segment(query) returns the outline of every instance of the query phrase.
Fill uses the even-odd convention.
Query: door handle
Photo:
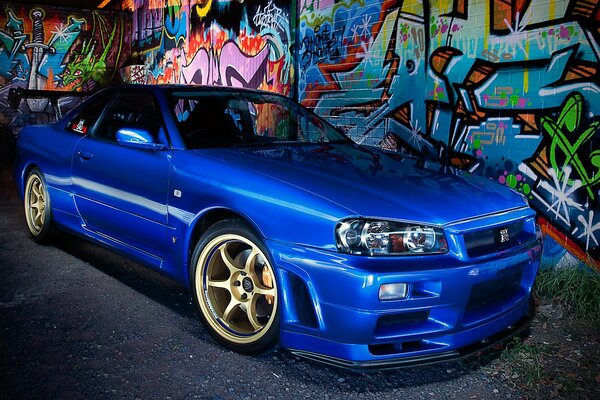
[[[79,150],[77,154],[83,160],[90,160],[93,156],[93,154],[89,152],[84,150]]]

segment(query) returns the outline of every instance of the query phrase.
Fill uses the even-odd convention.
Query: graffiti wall
[[[444,161],[488,177],[523,193],[538,212],[541,226],[555,241],[580,259],[598,267],[600,259],[600,0],[531,0],[515,1],[493,0],[389,0],[377,1],[355,0],[301,0],[299,23],[299,97],[302,102],[344,129],[355,141]]]
[[[60,99],[61,104],[55,104],[48,98],[11,99],[13,107],[9,105],[8,93],[11,88],[60,91],[91,91],[114,82],[118,79],[118,70],[128,58],[130,53],[129,39],[131,35],[130,15],[123,13],[77,10],[44,6],[5,3],[0,9],[0,125],[15,130],[26,124],[50,122],[56,117],[54,108],[68,108],[70,103],[78,103],[81,97],[64,97]]]
[[[293,43],[290,22],[293,2],[282,0],[231,1],[203,0],[135,0],[135,9],[133,17],[133,36],[134,58],[138,61],[123,70],[123,78],[128,81],[142,83],[170,83],[216,85],[257,88],[290,95],[293,70],[291,47]]]

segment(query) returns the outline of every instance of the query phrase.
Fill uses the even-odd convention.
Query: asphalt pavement
[[[28,236],[21,204],[9,174],[3,169],[0,178],[0,399],[352,399],[493,399],[518,398],[520,394],[510,387],[484,373],[481,362],[455,362],[430,366],[382,372],[357,373],[330,367],[301,359],[279,348],[259,356],[244,356],[223,349],[212,340],[199,322],[186,289],[155,272],[100,247],[73,236],[61,234],[53,245],[43,246],[34,243]]]

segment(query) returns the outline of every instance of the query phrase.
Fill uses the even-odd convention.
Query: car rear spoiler
[[[10,88],[7,98],[8,103],[15,111],[20,105],[22,99],[48,99],[53,110],[56,121],[63,117],[59,104],[59,99],[63,97],[85,97],[90,96],[93,92],[79,92],[71,91],[49,90],[38,90],[19,88]]]

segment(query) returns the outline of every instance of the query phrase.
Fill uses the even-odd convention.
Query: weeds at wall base
[[[534,294],[538,299],[549,301],[560,305],[567,314],[573,317],[588,321],[600,331],[600,273],[585,266],[580,265],[575,267],[555,269],[541,269],[538,274],[534,288]]]
[[[581,266],[557,269],[544,268],[539,273],[534,291],[537,314],[531,325],[531,335],[512,338],[482,370],[487,375],[520,392],[523,398],[540,399],[554,398],[565,399],[600,399],[600,331],[599,327],[600,313],[600,273]]]

